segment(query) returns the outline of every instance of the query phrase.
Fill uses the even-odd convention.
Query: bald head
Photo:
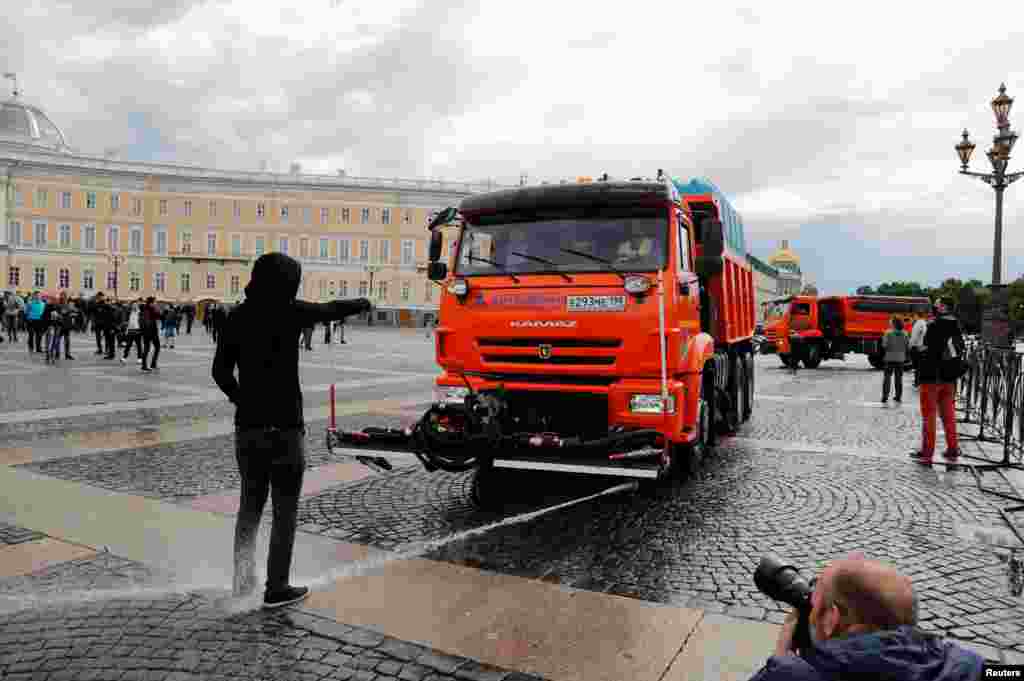
[[[892,566],[876,561],[853,558],[847,558],[832,563],[823,573],[820,582],[826,606],[835,603],[843,613],[851,628],[862,630],[883,630],[916,623],[916,603],[911,580],[897,572]]]

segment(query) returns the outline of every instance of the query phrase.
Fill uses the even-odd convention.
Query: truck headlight
[[[663,413],[662,408],[662,396],[658,394],[638,394],[632,396],[629,403],[630,411],[634,413],[657,414]],[[667,413],[675,413],[675,396],[669,395],[667,399]]]
[[[465,397],[469,395],[469,389],[466,387],[461,387],[435,386],[433,390],[433,400],[435,404],[452,405],[463,405]]]
[[[450,293],[457,296],[465,296],[468,292],[468,283],[463,279],[455,279],[448,287],[449,294]]]
[[[640,295],[647,293],[651,288],[651,282],[647,277],[634,275],[632,276],[627,276],[624,282],[624,288],[628,293]]]

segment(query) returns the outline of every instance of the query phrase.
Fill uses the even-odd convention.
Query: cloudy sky
[[[44,107],[80,151],[255,170],[263,163],[280,171],[299,161],[307,171],[376,176],[418,176],[517,183],[521,172],[538,181],[601,174],[622,178],[663,169],[676,176],[708,176],[730,195],[745,217],[752,253],[767,257],[782,238],[790,239],[811,279],[829,294],[893,278],[935,283],[947,276],[990,278],[994,201],[990,187],[959,175],[953,147],[965,126],[978,144],[974,170],[988,170],[984,153],[995,130],[989,103],[1003,80],[1011,95],[1024,95],[1024,7],[1004,2],[996,15],[935,2],[637,2],[631,3],[508,1],[270,0],[24,0],[0,17],[0,68],[18,72],[26,99]],[[1006,192],[1004,280],[1024,274],[1024,181]]]

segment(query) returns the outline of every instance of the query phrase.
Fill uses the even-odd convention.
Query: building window
[[[307,258],[309,255],[309,238],[300,238],[300,258]]]
[[[350,242],[346,239],[342,239],[338,241],[338,258],[340,263],[348,263],[350,256]]]
[[[189,217],[192,215],[192,200],[185,200],[183,208],[184,216]]]
[[[166,285],[166,274],[163,272],[158,272],[154,274],[154,290],[161,292],[165,291]]]
[[[340,285],[339,296],[341,298],[348,298],[348,285],[347,281],[341,281],[339,285]]]
[[[327,294],[327,282],[324,280],[319,280],[319,298],[322,300],[326,298]]]
[[[208,273],[206,276],[206,289],[216,289],[216,275],[213,273]]]
[[[109,290],[117,290],[117,275],[114,271],[110,271],[107,275],[107,281],[106,288]]]
[[[59,239],[60,247],[66,249],[71,247],[71,224],[63,224],[59,226]]]
[[[230,291],[231,295],[238,295],[240,290],[240,279],[239,275],[232,275],[230,279]]]
[[[329,220],[329,208],[320,208],[320,224],[328,224]]]
[[[265,241],[263,237],[257,237],[255,240],[254,254],[258,257],[263,255],[265,252]]]
[[[289,214],[289,207],[286,205],[282,205],[280,215],[282,222],[288,222]]]
[[[15,203],[16,207],[24,207],[24,197],[22,191],[19,189],[15,189]]]
[[[367,297],[368,287],[368,281],[359,281],[359,297]]]
[[[379,246],[379,258],[380,262],[385,264],[389,263],[390,259],[390,240],[381,240]]]
[[[114,211],[118,211],[120,207],[120,197],[118,193],[112,193],[110,198],[111,210]]]
[[[403,239],[401,245],[401,265],[412,265],[414,256],[414,242],[410,239]]]
[[[45,248],[47,244],[47,222],[35,222],[33,226],[34,228],[34,239],[33,243],[36,248]]]
[[[289,241],[287,237],[281,237],[279,241],[279,252],[288,255]]]
[[[46,208],[48,203],[48,191],[45,189],[37,189],[35,196],[35,207]]]
[[[381,300],[385,300],[387,296],[388,289],[387,282],[382,281],[378,283],[378,292],[377,297]]]
[[[68,209],[72,208],[72,196],[71,192],[62,192],[61,197],[61,209]]]
[[[155,229],[155,251],[157,255],[166,255],[167,251],[167,234],[166,227],[159,225]]]
[[[46,284],[46,271],[45,267],[34,267],[34,280],[33,285],[37,288],[45,288]]]
[[[342,208],[341,211],[341,217],[340,222],[345,224],[349,224],[351,220],[351,214],[349,208]]]
[[[382,211],[382,224],[390,224],[390,220],[391,214],[390,208],[383,208]]]
[[[329,282],[329,295],[331,299],[335,298],[336,294],[336,285],[334,281],[333,280]]]
[[[363,208],[361,211],[361,224],[365,224],[369,223],[370,213],[370,208]]]
[[[119,228],[116,226],[110,226],[108,232],[108,250],[113,253],[119,251]]]
[[[401,296],[403,301],[408,301],[410,297],[411,287],[409,282],[403,282]]]
[[[241,257],[241,237],[238,235],[233,235],[232,238],[231,249],[231,253],[233,257]]]
[[[412,210],[406,210],[402,212],[402,219],[405,224],[411,224],[412,218]]]
[[[17,221],[12,221],[8,223],[8,244],[12,247],[20,247],[22,238],[22,224]]]
[[[133,212],[132,210],[134,216],[141,216],[143,211],[143,204],[142,200],[138,198],[134,198],[132,202],[133,204]]]
[[[311,209],[308,207],[303,207],[303,222],[308,225],[311,221]]]
[[[236,220],[236,221],[240,218],[241,210],[239,201],[235,200],[233,203],[233,216]]]
[[[168,215],[168,204],[167,200],[163,199],[159,201],[159,215]]]
[[[262,220],[265,216],[265,203],[257,203],[257,219]]]
[[[207,254],[210,256],[215,256],[217,252],[217,235],[214,233],[208,233],[207,240]]]
[[[65,268],[60,268],[58,272],[58,285],[59,289],[68,289],[70,286],[70,273],[69,269]]]
[[[136,292],[141,289],[141,278],[139,273],[134,271],[129,274],[129,290]]]
[[[82,274],[82,286],[85,291],[92,291],[95,287],[95,271],[91,269],[85,269]]]
[[[329,259],[329,240],[326,238],[321,238],[319,242],[320,246],[319,251],[319,257],[322,259]]]
[[[209,217],[217,217],[217,205],[216,201],[211,200],[208,205],[209,207]]]
[[[183,231],[180,236],[181,236],[181,241],[180,250],[182,254],[191,254],[192,251],[191,246],[191,236],[192,236],[190,231]]]
[[[180,288],[181,292],[186,293],[190,292],[190,273],[186,272],[180,274]]]
[[[8,286],[12,287],[16,287],[20,285],[20,267],[9,267],[8,278]]]
[[[143,246],[142,231],[142,227],[132,227],[130,233],[130,242],[129,246],[131,255],[142,255]]]
[[[369,256],[369,240],[360,240],[360,253],[359,257],[361,263],[367,263]]]
[[[83,227],[83,242],[82,249],[92,251],[96,250],[96,226],[90,224]]]
[[[86,192],[86,209],[96,209],[96,196],[95,192]]]

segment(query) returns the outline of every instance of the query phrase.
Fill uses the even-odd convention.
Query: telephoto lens
[[[754,581],[757,588],[771,599],[788,604],[796,609],[799,615],[793,637],[793,650],[807,651],[811,646],[809,617],[811,612],[811,602],[812,588],[799,572],[796,567],[788,564],[776,554],[765,554],[754,573]]]

